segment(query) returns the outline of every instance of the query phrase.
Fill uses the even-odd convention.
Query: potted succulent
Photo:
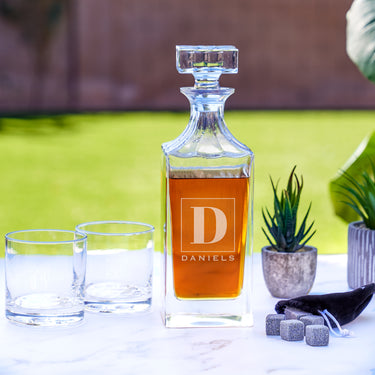
[[[274,184],[272,178],[270,178],[274,197],[273,211],[272,215],[267,208],[262,210],[262,214],[267,231],[263,228],[262,229],[270,245],[262,248],[262,261],[263,273],[266,285],[272,296],[280,298],[292,298],[303,295],[308,294],[312,286],[315,279],[317,260],[317,248],[305,245],[315,233],[312,229],[314,221],[308,226],[307,221],[311,206],[311,203],[297,231],[297,216],[303,184],[303,177],[300,181],[295,173],[296,165],[290,174],[286,188],[281,191],[280,196],[278,193],[278,186]]]
[[[370,173],[366,170],[363,171],[360,178],[355,178],[347,172],[343,172],[343,176],[347,183],[339,186],[343,189],[343,194],[346,199],[345,204],[352,208],[361,219],[360,221],[355,221],[350,223],[348,229],[348,283],[351,288],[357,288],[366,284],[375,282],[375,167],[371,161]]]

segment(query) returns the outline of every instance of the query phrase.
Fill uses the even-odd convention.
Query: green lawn
[[[30,228],[52,228],[73,229],[76,223],[93,220],[118,219],[151,222],[159,231],[160,201],[160,144],[176,137],[186,125],[189,117],[188,113],[145,112],[141,113],[110,113],[8,118],[0,118],[1,184],[0,234],[15,230]],[[261,207],[272,204],[272,193],[269,181],[269,174],[283,185],[291,169],[296,163],[298,174],[304,176],[303,209],[312,200],[311,219],[315,219],[317,232],[311,243],[317,246],[321,254],[346,252],[346,224],[334,215],[328,194],[328,182],[354,151],[363,138],[374,130],[375,111],[266,111],[227,112],[226,114],[226,122],[234,135],[255,152],[255,202],[254,209],[255,235],[254,250],[258,251],[266,243],[262,230]],[[156,247],[160,249],[160,236],[156,235]],[[5,251],[2,244],[0,251]]]

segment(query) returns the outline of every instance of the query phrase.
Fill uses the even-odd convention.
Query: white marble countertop
[[[277,337],[266,337],[265,332],[265,318],[268,313],[273,313],[277,299],[271,297],[266,289],[263,279],[259,254],[254,254],[254,292],[253,296],[254,324],[253,328],[214,328],[166,329],[161,321],[159,293],[154,294],[153,310],[148,314],[132,316],[104,316],[87,312],[83,325],[74,328],[44,329],[33,327],[19,327],[8,322],[3,312],[0,318],[0,374],[17,375],[102,374],[111,375],[138,374],[187,374],[191,375],[202,374],[244,374],[303,375],[308,374],[375,375],[375,300],[373,299],[364,312],[353,322],[345,326],[356,334],[354,338],[336,338],[331,335],[329,347],[311,347],[302,342],[286,342]],[[321,255],[318,260],[317,276],[312,293],[326,293],[347,291],[346,274],[346,255]],[[4,296],[3,259],[1,261],[0,287]],[[4,310],[4,297],[0,303],[0,309]],[[155,287],[157,289],[158,270],[156,270]]]

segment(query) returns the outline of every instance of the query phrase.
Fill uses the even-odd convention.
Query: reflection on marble
[[[108,375],[147,374],[216,374],[255,374],[294,375],[316,374],[343,375],[374,374],[375,364],[375,304],[373,300],[360,317],[346,326],[355,333],[355,338],[336,338],[331,335],[329,347],[311,347],[302,342],[286,342],[277,337],[266,337],[265,332],[265,316],[272,312],[277,299],[271,297],[265,287],[262,274],[259,254],[254,255],[254,293],[253,298],[254,328],[216,328],[164,329],[160,315],[159,291],[154,292],[154,301],[152,311],[143,315],[128,316],[87,313],[83,324],[77,327],[54,329],[45,329],[30,327],[18,327],[6,321],[4,313],[0,319],[0,374],[13,375],[65,375],[104,374]],[[319,255],[317,276],[312,293],[327,293],[348,290],[346,279],[346,255]],[[4,292],[3,260],[1,260],[2,271],[0,289]],[[156,268],[154,286],[157,290],[158,271]],[[1,300],[0,308],[4,311],[4,299]]]

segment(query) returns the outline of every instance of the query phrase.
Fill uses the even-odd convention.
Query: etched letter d
[[[191,207],[194,211],[194,241],[190,244],[212,244],[218,242],[225,236],[227,229],[227,219],[225,213],[221,210],[215,207]],[[213,239],[210,241],[205,242],[205,227],[204,222],[205,214],[205,210],[210,210],[214,213],[216,222],[215,229],[215,233]]]

